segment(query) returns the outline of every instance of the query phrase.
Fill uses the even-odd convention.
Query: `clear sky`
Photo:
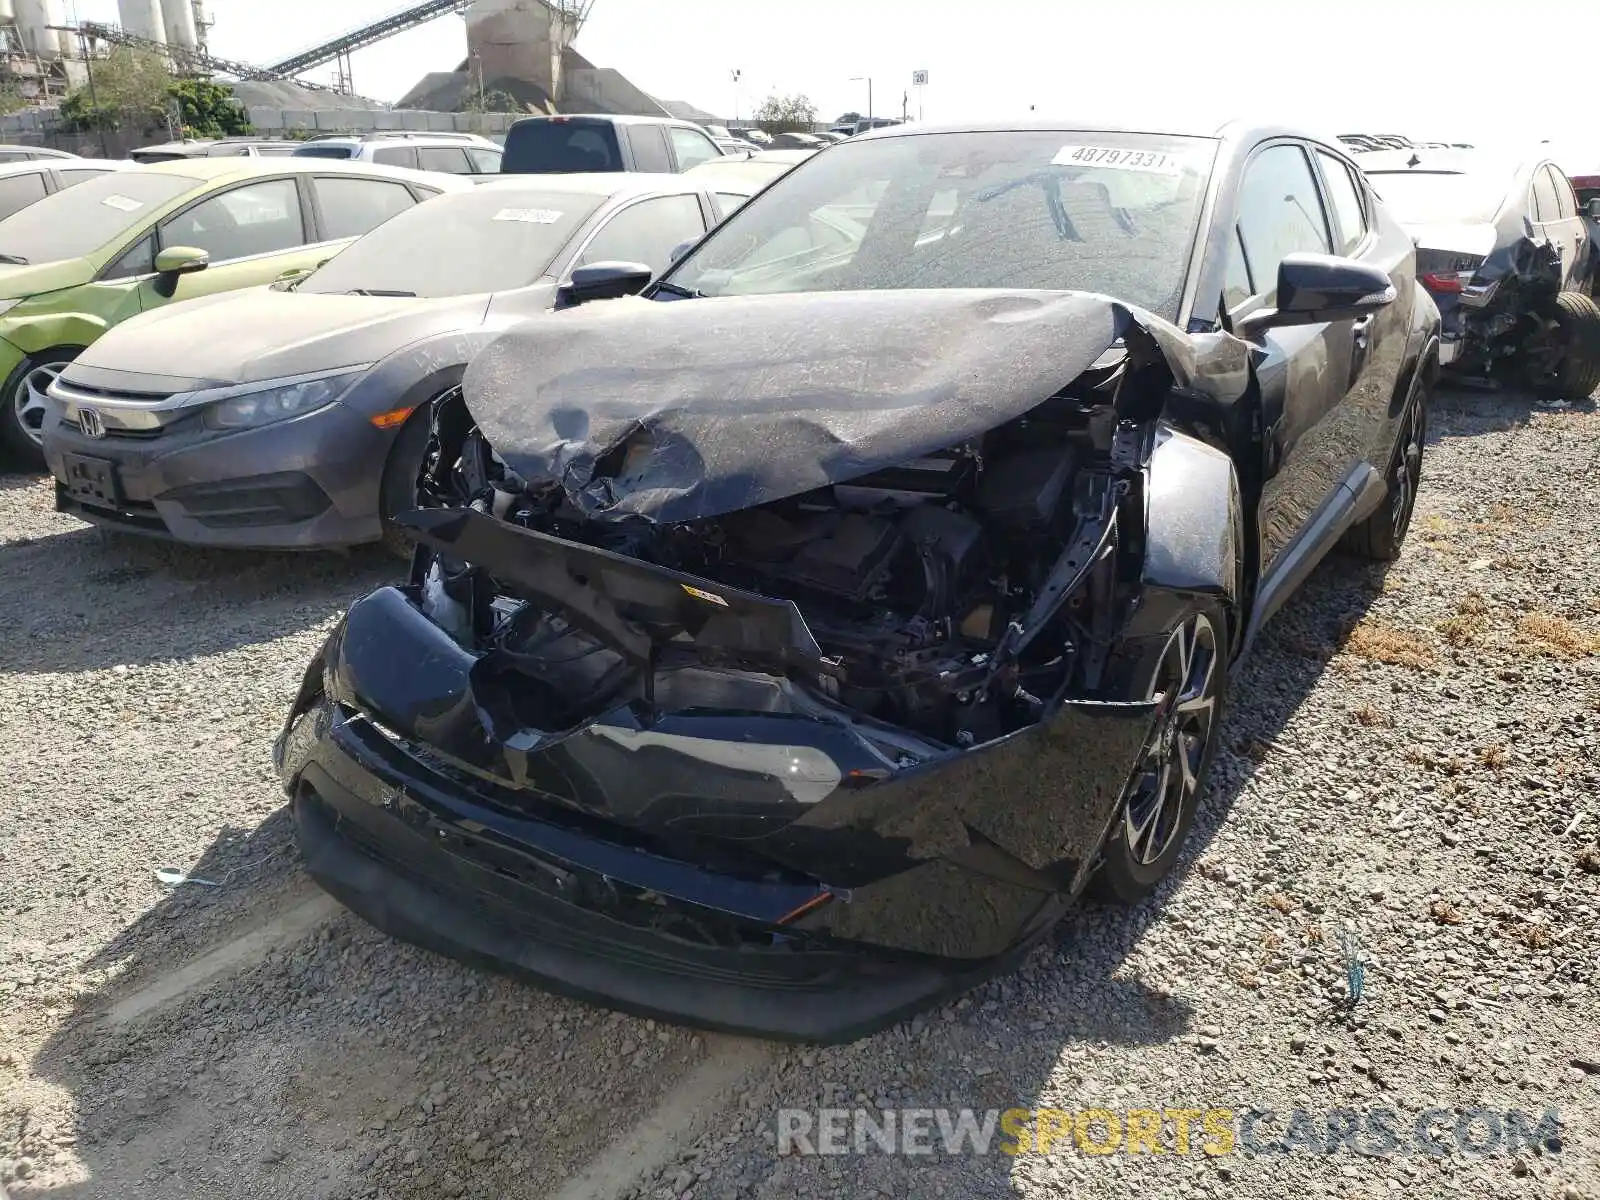
[[[805,92],[825,119],[867,107],[867,84],[852,77],[872,76],[874,111],[899,116],[904,91],[914,118],[920,101],[909,83],[916,68],[931,72],[921,105],[926,120],[1003,118],[1020,115],[1109,117],[1136,124],[1179,111],[1203,117],[1252,116],[1310,126],[1327,134],[1350,131],[1401,132],[1423,140],[1579,143],[1600,158],[1600,129],[1592,65],[1600,31],[1596,0],[1390,0],[1366,4],[1287,0],[902,0],[598,0],[577,45],[594,63],[619,69],[648,91],[731,117],[736,98],[730,71],[743,71],[737,99],[743,116],[769,92]],[[214,21],[212,52],[238,60],[270,61],[407,6],[405,0],[207,0]],[[357,91],[393,101],[425,71],[454,68],[465,55],[464,21],[448,16],[359,53],[353,61]],[[62,0],[83,19],[115,20],[116,0]]]

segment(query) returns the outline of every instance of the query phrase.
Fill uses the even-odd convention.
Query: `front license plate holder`
[[[67,453],[63,457],[66,490],[72,498],[84,503],[107,508],[116,508],[120,500],[115,464],[105,460]]]

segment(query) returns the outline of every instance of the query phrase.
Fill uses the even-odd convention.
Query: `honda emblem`
[[[98,410],[88,407],[79,408],[78,417],[78,425],[83,435],[88,438],[95,439],[105,438],[106,430],[101,415]]]

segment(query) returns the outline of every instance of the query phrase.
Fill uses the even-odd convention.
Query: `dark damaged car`
[[[1126,903],[1148,896],[1178,861],[1213,756],[1229,672],[1255,631],[1339,539],[1372,559],[1396,554],[1409,522],[1437,353],[1437,311],[1415,281],[1412,246],[1340,150],[1287,131],[1233,128],[1196,135],[1047,128],[898,129],[847,141],[798,166],[737,212],[642,296],[591,305],[507,332],[472,362],[461,391],[437,403],[418,509],[402,519],[420,541],[410,580],[357,601],[308,670],[275,752],[309,871],[353,910],[395,935],[616,1007],[715,1028],[827,1041],[862,1035],[1004,968],[1054,924],[1087,886]]]
[[[1564,398],[1585,398],[1600,385],[1600,312],[1590,294],[1595,264],[1591,235],[1570,182],[1553,161],[1537,157],[1518,162],[1480,151],[1417,149],[1363,154],[1360,163],[1377,192],[1416,241],[1418,272],[1442,312],[1442,363],[1461,375],[1500,380]]]

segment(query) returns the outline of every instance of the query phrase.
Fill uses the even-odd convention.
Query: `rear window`
[[[294,156],[317,157],[335,159],[348,159],[354,156],[355,148],[348,145],[313,145],[301,146],[294,151]]]
[[[620,171],[624,168],[614,125],[608,122],[579,122],[552,120],[533,120],[515,123],[508,133],[501,168],[502,173],[574,173]]]
[[[1401,224],[1483,224],[1492,222],[1505,201],[1511,177],[1479,174],[1433,172],[1367,172],[1367,179]]]

